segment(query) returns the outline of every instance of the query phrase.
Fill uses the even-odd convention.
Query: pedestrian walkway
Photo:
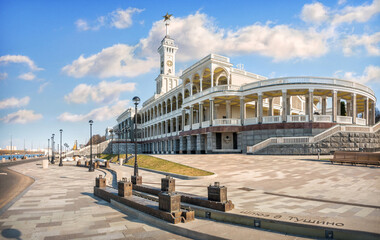
[[[23,239],[149,239],[185,239],[187,238],[160,229],[125,214],[116,209],[107,202],[93,196],[93,188],[96,176],[102,175],[112,181],[110,174],[102,169],[91,173],[84,167],[67,166],[71,163],[65,163],[64,167],[50,164],[48,169],[42,169],[41,163],[34,162],[11,167],[12,169],[26,175],[33,177],[36,181],[22,197],[0,217],[0,238],[6,238],[13,237]],[[215,236],[220,239],[247,239],[253,236],[258,239],[304,239],[302,238],[253,229],[236,225],[220,223],[207,220],[198,219],[192,223],[192,229]],[[111,164],[112,167],[118,166],[124,172],[125,176],[129,178],[134,169]],[[149,172],[139,171],[145,176]]]
[[[332,164],[328,161],[318,161],[316,156],[288,156],[248,155],[234,154],[222,155],[206,155],[157,155],[157,157],[216,173],[216,177],[212,179],[198,179],[189,181],[180,179],[176,180],[176,190],[207,196],[206,186],[215,181],[219,181],[223,185],[228,186],[228,197],[234,202],[236,210],[240,210],[272,214],[286,214],[297,217],[294,219],[307,219],[324,218],[349,225],[364,231],[380,233],[380,167],[374,167],[343,165]],[[153,174],[144,174],[143,180],[144,184],[155,184],[160,177]]]

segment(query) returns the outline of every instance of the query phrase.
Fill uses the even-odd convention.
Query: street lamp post
[[[140,97],[136,96],[132,99],[135,105],[135,110],[134,123],[135,121],[134,128],[134,132],[135,150],[135,155],[134,170],[134,174],[131,178],[133,184],[142,184],[142,178],[138,173],[138,166],[137,159],[138,161],[137,150],[137,107],[140,101]]]
[[[114,130],[112,129],[110,129],[111,137],[111,153],[113,156],[113,136]]]
[[[60,152],[60,161],[59,166],[63,166],[62,161],[62,134],[63,130],[61,128],[60,131],[60,150],[59,148]]]
[[[127,144],[128,136],[128,132],[130,129],[129,125],[128,127],[127,125],[125,129],[126,141],[126,162],[128,162],[128,142]]]
[[[120,141],[119,143],[120,139],[120,133],[121,133],[119,129],[115,131],[117,132],[116,133],[118,136],[118,160],[120,164]]]
[[[89,171],[92,172],[94,171],[93,163],[92,158],[92,127],[93,121],[91,120],[89,120],[90,128],[90,162]]]
[[[52,148],[51,146],[52,150],[52,157],[51,164],[55,164],[55,161],[54,156],[55,158],[54,153],[54,143],[55,145],[54,139],[54,135],[56,134],[52,134],[52,138],[50,139],[52,139],[51,144],[52,142]]]
[[[50,139],[48,139],[48,161],[50,161],[50,157],[49,153],[50,149],[49,150],[50,146]]]

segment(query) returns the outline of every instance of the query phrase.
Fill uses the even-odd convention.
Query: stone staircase
[[[357,151],[362,148],[372,151],[380,151],[380,122],[375,125],[370,127],[368,126],[358,126],[352,125],[348,126],[342,125],[336,125],[317,135],[309,137],[310,136],[300,137],[275,137],[269,138],[255,145],[247,147],[247,154],[278,154],[301,155],[318,154],[318,149],[320,149],[322,154],[330,154],[331,151],[343,150],[348,151]]]

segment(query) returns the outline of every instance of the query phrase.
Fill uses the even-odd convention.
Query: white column
[[[213,77],[213,73],[212,64],[210,67],[210,76],[211,84],[211,88],[214,87]]]
[[[356,94],[352,94],[352,112],[351,110],[352,114],[352,120],[353,124],[356,124],[357,111],[356,106]]]
[[[190,113],[189,117],[190,121],[189,120],[190,129],[192,129],[193,119],[193,105],[191,105],[190,108]]]
[[[285,122],[287,121],[287,107],[288,109],[287,102],[287,90],[283,90],[282,93],[282,121]]]
[[[337,95],[337,91],[333,90],[332,93],[332,118],[333,122],[337,122],[337,113],[338,109],[337,104],[338,106]]]
[[[261,123],[262,123],[263,113],[263,98],[262,93],[258,93],[258,108],[259,106],[258,111],[258,122]]]
[[[200,77],[200,92],[204,91],[202,90],[203,86],[202,88],[203,84],[202,81],[203,83],[203,79],[204,78]]]
[[[326,115],[327,102],[326,97],[327,96],[323,96],[322,99],[322,115]]]
[[[177,116],[176,119],[176,132],[179,132],[179,116]]]
[[[375,116],[376,118],[375,113],[375,102],[373,101],[371,101],[371,116],[370,121],[371,125],[374,125],[375,123]]]
[[[268,116],[273,116],[273,99],[271,96],[268,100],[269,104],[269,107]]]
[[[226,117],[227,119],[231,118],[231,101],[229,100],[224,101],[226,102]]]
[[[255,116],[257,119],[258,115],[258,101],[257,100],[253,102],[255,102],[254,118]]]
[[[209,114],[210,118],[209,120],[210,122],[210,126],[214,125],[213,124],[214,116],[214,99],[211,99],[209,100],[210,104],[210,110]]]
[[[312,122],[313,122],[313,117],[314,113],[313,115],[314,109],[314,102],[313,89],[309,89],[309,96],[308,94],[309,102],[309,121]]]
[[[200,128],[202,127],[203,117],[204,119],[203,114],[203,102],[200,102],[199,105],[199,122]]]
[[[183,109],[182,112],[182,132],[184,130],[185,122],[185,109]]]
[[[242,97],[240,97],[240,115],[241,125],[244,125],[244,121],[246,117],[246,105],[244,96]]]

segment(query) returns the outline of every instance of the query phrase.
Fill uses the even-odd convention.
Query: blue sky
[[[170,34],[178,46],[176,69],[178,73],[210,53],[216,53],[230,57],[233,64],[243,63],[245,70],[269,77],[297,76],[301,75],[335,77],[362,82],[371,87],[379,99],[380,93],[380,1],[258,1],[73,1],[0,1],[0,104],[0,149],[10,144],[11,135],[18,149],[22,148],[25,139],[27,148],[46,147],[48,138],[54,133],[59,136],[59,129],[63,129],[63,141],[72,146],[75,140],[83,144],[89,137],[88,119],[94,119],[93,132],[103,135],[106,127],[115,125],[117,115],[131,105],[130,101],[136,94],[144,101],[155,92],[155,79],[159,72],[159,56],[156,50],[165,34],[162,16],[168,12],[174,15],[171,24]]]

